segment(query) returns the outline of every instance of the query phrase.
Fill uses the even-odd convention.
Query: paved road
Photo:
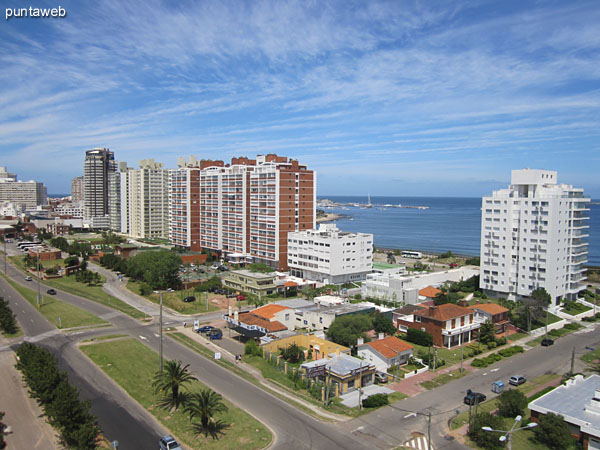
[[[433,444],[436,449],[459,449],[466,448],[462,444],[447,440],[448,421],[455,415],[455,411],[465,411],[469,408],[462,402],[467,389],[484,393],[489,399],[496,395],[491,392],[491,382],[502,379],[506,383],[511,375],[520,374],[530,379],[542,374],[552,373],[561,375],[570,371],[572,349],[575,347],[575,372],[582,370],[584,365],[579,356],[586,352],[585,346],[600,347],[600,337],[597,324],[589,327],[558,339],[553,347],[536,347],[498,363],[489,368],[482,369],[438,388],[404,400],[393,405],[340,425],[350,433],[376,435],[393,446],[398,441],[403,442],[410,438],[410,432],[415,431],[427,434],[427,414],[431,409],[432,415],[431,435]]]
[[[82,397],[92,399],[92,412],[98,416],[100,425],[109,439],[117,439],[122,444],[118,448],[150,448],[155,447],[158,433],[151,426],[153,419],[139,420],[149,415],[111,383],[98,368],[89,362],[74,345],[75,338],[80,339],[99,333],[103,334],[127,332],[154,350],[158,350],[159,344],[157,325],[141,325],[138,321],[104,306],[57,289],[57,298],[76,305],[104,318],[114,325],[108,330],[80,332],[75,336],[65,336],[56,332],[39,313],[2,279],[0,283],[0,292],[4,289],[11,291],[8,296],[20,322],[31,320],[33,325],[23,328],[28,336],[37,336],[45,332],[43,344],[56,352],[62,364],[73,376],[73,382],[82,392]],[[264,423],[276,434],[276,440],[272,448],[317,449],[329,450],[333,448],[356,449],[366,449],[367,445],[337,430],[335,425],[323,423],[296,409],[284,402],[175,341],[164,339],[164,358],[186,361],[201,380]],[[19,283],[29,287],[22,274],[9,266],[9,275],[13,275]],[[149,436],[149,446],[140,445],[140,436]]]

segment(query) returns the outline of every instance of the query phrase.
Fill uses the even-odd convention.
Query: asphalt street
[[[598,328],[594,326],[559,339],[553,347],[537,347],[495,364],[492,369],[483,369],[435,389],[375,411],[360,418],[337,424],[321,422],[230,372],[186,347],[168,338],[164,339],[164,355],[166,359],[176,359],[188,363],[200,380],[264,423],[274,432],[276,439],[272,448],[301,449],[326,449],[395,448],[410,438],[413,432],[427,433],[427,413],[432,411],[431,436],[435,449],[463,449],[464,445],[447,439],[447,422],[459,411],[465,410],[462,399],[467,389],[482,392],[491,397],[491,383],[498,379],[507,380],[512,374],[520,374],[530,379],[545,373],[563,374],[569,371],[571,351],[575,347],[577,363],[586,346],[600,346]],[[81,331],[65,336],[49,324],[38,311],[16,293],[5,281],[0,280],[0,291],[10,302],[29,340],[38,340],[56,351],[64,368],[68,370],[83,397],[92,399],[92,411],[98,416],[100,424],[109,439],[117,439],[121,444],[118,448],[155,448],[158,435],[162,433],[153,417],[132,400],[81,353],[74,344],[77,340],[99,334],[128,333],[157,352],[159,347],[158,330],[156,323],[145,325],[121,313],[99,304],[58,290],[58,298],[81,307],[111,322],[113,326],[105,329]],[[35,289],[35,282],[26,282],[22,274],[9,265],[9,275],[25,286]]]

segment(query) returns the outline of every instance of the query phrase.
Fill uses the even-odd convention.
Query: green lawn
[[[44,283],[55,288],[63,290],[72,294],[80,296],[120,311],[134,318],[139,319],[145,317],[144,313],[131,306],[117,298],[110,295],[103,291],[101,286],[89,286],[83,283],[78,283],[75,279],[75,275],[70,276],[43,281]],[[12,263],[23,270],[24,266],[22,262],[22,257],[9,257]]]
[[[82,343],[95,342],[105,340],[121,338],[129,337],[131,335],[123,334],[113,334],[109,335],[105,335],[92,338],[83,340],[81,341]]]
[[[578,324],[573,324],[578,326],[575,328],[568,328],[564,327],[554,330],[548,331],[548,338],[553,339],[553,340],[563,336],[569,334],[582,328],[582,326]],[[535,346],[540,345],[542,340],[547,336],[543,335],[539,337],[530,341],[525,344],[531,347]]]
[[[593,308],[587,306],[580,303],[573,303],[575,304],[570,304],[569,307],[563,307],[562,310],[565,313],[571,315],[577,315],[590,310]]]
[[[163,305],[173,310],[183,314],[199,314],[212,312],[221,310],[209,301],[214,294],[208,293],[209,302],[207,310],[206,293],[195,292],[192,288],[190,290],[171,292],[163,292]],[[140,283],[135,281],[128,281],[126,287],[136,294],[140,295]],[[160,301],[159,294],[153,294],[143,297],[159,305]],[[183,301],[184,297],[192,296],[196,297],[196,301],[187,303]],[[233,307],[235,302],[233,298],[231,302]]]
[[[17,321],[17,331],[14,333],[6,333],[3,331],[0,333],[6,338],[14,338],[19,337],[23,335],[23,332]]]
[[[422,382],[421,386],[425,387],[428,391],[436,388],[449,382],[463,377],[469,373],[469,372],[465,370],[461,373],[460,370],[454,370],[454,371],[444,374],[438,376],[429,381]]]
[[[439,368],[444,368],[461,362],[461,347],[456,347],[451,349],[443,348],[437,348],[437,360],[442,359],[445,361],[445,365]],[[418,350],[422,350],[429,353],[429,347],[421,346],[413,343],[409,343],[414,347],[415,356]],[[468,347],[469,344],[464,344],[464,360],[468,359],[468,355],[471,350]]]
[[[42,291],[42,303],[39,310],[44,316],[48,320],[57,327],[59,327],[59,317],[60,319],[60,328],[69,328],[81,326],[109,324],[106,321],[78,307],[57,299],[56,297],[49,295]],[[37,292],[20,285],[11,280],[8,280],[11,285],[30,303],[35,307],[37,304]]]
[[[44,282],[51,286],[94,301],[120,311],[134,318],[138,319],[146,317],[144,313],[115,297],[103,291],[101,286],[88,286],[87,284],[76,282],[74,274],[72,276],[49,280]]]
[[[180,440],[187,446],[194,449],[208,448],[215,449],[261,449],[269,445],[272,439],[271,434],[265,426],[245,412],[226,400],[224,401],[229,411],[216,417],[231,425],[225,435],[216,441],[202,436],[196,438],[190,430],[190,422],[188,416],[180,411],[171,413],[153,406],[156,400],[156,396],[150,388],[153,378],[158,366],[159,359],[157,354],[136,340],[132,339],[122,340],[81,346],[81,350],[86,354],[137,401],[152,414]],[[194,382],[191,386],[192,392],[207,388],[201,382]]]
[[[528,334],[526,333],[522,333],[518,332],[511,335],[509,335],[509,340],[513,342],[524,338],[528,336]]]
[[[586,352],[582,357],[583,361],[584,361],[588,364],[592,363],[597,360],[600,360],[600,348],[592,351]]]

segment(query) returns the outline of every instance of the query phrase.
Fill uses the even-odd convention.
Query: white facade
[[[6,167],[0,167],[0,204],[11,203],[21,206],[28,210],[34,209],[39,205],[45,205],[47,202],[47,195],[46,188],[41,182],[31,181],[16,181],[16,175],[6,171]]]
[[[317,230],[310,230],[288,233],[288,265],[292,275],[328,284],[333,283],[339,284],[351,281],[361,281],[365,279],[367,274],[371,273],[373,265],[373,235],[364,233],[353,233],[340,231],[335,224],[321,224]]]
[[[528,296],[535,288],[542,287],[552,296],[553,303],[557,304],[560,298],[576,298],[579,291],[584,289],[585,271],[588,249],[586,239],[589,235],[587,210],[590,199],[583,197],[583,190],[567,185],[557,184],[557,172],[541,170],[524,169],[512,171],[511,184],[508,189],[494,191],[491,197],[483,197],[482,205],[480,287],[486,291],[507,296],[512,299]]]
[[[479,274],[479,270],[467,267],[462,267],[455,269],[430,273],[424,273],[410,276],[390,273],[376,273],[368,275],[366,280],[362,284],[362,296],[376,298],[391,301],[400,304],[414,304],[419,303],[419,298],[418,291],[428,286],[438,286],[447,282],[456,282],[465,280]]]
[[[63,203],[58,205],[55,209],[55,213],[59,215],[68,215],[74,218],[83,218],[85,213],[85,208],[83,202],[79,202],[75,203]]]
[[[123,168],[119,180],[120,184],[114,192],[120,192],[120,215],[121,231],[135,238],[162,238],[168,236],[168,171],[163,168],[163,163],[158,163],[151,159],[141,160],[139,169]]]

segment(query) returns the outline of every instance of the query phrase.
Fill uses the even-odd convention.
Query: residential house
[[[121,256],[121,257],[126,259],[133,256],[137,253],[138,248],[136,245],[132,244],[124,243],[120,243],[122,244],[118,244],[114,245],[115,255]]]
[[[341,353],[329,355],[330,359],[323,359],[307,362],[301,365],[304,377],[321,382],[329,382],[333,384],[336,396],[341,395],[373,383],[374,374],[376,370],[375,366],[367,361],[345,354]]]
[[[595,374],[585,378],[581,375],[577,375],[562,385],[529,403],[528,407],[531,411],[531,418],[534,422],[538,422],[541,416],[549,413],[553,413],[562,416],[567,423],[572,436],[582,444],[583,449],[600,449],[600,376]]]
[[[509,329],[508,309],[493,303],[487,303],[483,304],[476,304],[467,307],[474,311],[474,318],[476,322],[483,323],[489,320],[494,324],[495,333],[500,334],[504,333]]]
[[[274,304],[270,304],[249,312],[240,312],[236,311],[223,316],[223,319],[228,323],[228,327],[249,338],[257,338],[262,337],[268,334],[275,335],[288,330],[288,326],[278,320],[278,318],[293,324],[293,309],[283,306]]]
[[[324,358],[333,353],[339,353],[350,354],[350,349],[330,341],[320,338],[309,332],[309,334],[299,334],[275,340],[261,346],[265,352],[277,353],[281,350],[295,344],[299,347],[304,349],[306,357],[316,361]]]
[[[367,314],[376,311],[374,307],[361,304],[353,304],[345,303],[340,305],[324,306],[315,304],[307,307],[300,307],[295,310],[296,318],[296,328],[307,328],[311,330],[326,330],[330,327],[332,322],[338,317],[350,314]]]
[[[436,298],[437,295],[442,293],[443,292],[439,289],[432,286],[428,286],[418,291],[419,297],[423,297],[426,299],[432,300]]]
[[[433,337],[434,346],[450,348],[471,341],[475,336],[481,324],[474,320],[474,313],[471,309],[450,303],[437,306],[430,306],[421,310],[416,310],[406,319],[396,315],[398,327],[418,329],[430,333]]]
[[[378,339],[358,346],[358,356],[362,358],[375,366],[378,371],[385,372],[391,367],[401,365],[407,363],[409,358],[413,356],[413,346],[402,340],[392,336],[384,337],[381,332]]]

